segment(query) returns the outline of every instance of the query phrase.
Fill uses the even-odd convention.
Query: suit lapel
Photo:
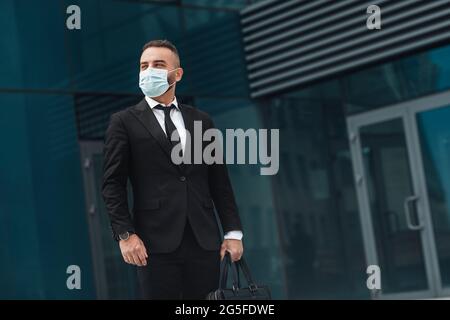
[[[144,98],[136,107],[132,109],[132,112],[143,125],[151,135],[152,135],[171,161],[171,154],[172,146],[169,140],[168,140],[157,119],[145,100]]]

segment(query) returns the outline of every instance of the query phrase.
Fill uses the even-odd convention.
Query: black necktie
[[[177,108],[173,104],[169,106],[166,107],[159,104],[154,107],[154,108],[165,111],[164,112],[164,123],[166,135],[169,140],[172,144],[176,144],[177,142],[178,141],[171,142],[172,133],[177,130],[172,120],[171,121],[170,112],[171,110]]]

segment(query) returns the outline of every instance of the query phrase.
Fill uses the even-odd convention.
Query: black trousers
[[[220,250],[211,251],[203,249],[199,244],[196,239],[189,221],[187,220],[182,241],[180,245],[174,252],[168,253],[160,253],[152,254],[151,250],[148,253],[147,266],[141,267],[137,267],[137,273],[142,299],[163,299],[167,300],[180,299],[203,300],[209,292],[217,289],[219,280],[220,268]]]

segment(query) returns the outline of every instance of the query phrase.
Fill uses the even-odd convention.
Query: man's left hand
[[[243,252],[243,245],[241,240],[229,239],[225,239],[227,240],[224,240],[221,246],[221,250],[220,255],[221,255],[221,259],[223,259],[225,255],[225,252],[229,251],[232,261],[234,262],[240,260],[242,256]]]

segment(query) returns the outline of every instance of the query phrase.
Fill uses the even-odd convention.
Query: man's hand
[[[120,249],[125,262],[129,264],[140,266],[146,266],[147,262],[146,260],[148,257],[146,249],[142,241],[136,234],[131,234],[127,240],[120,240],[119,243]]]
[[[228,239],[223,241],[220,254],[222,260],[224,257],[227,250],[230,254],[233,262],[240,260],[242,256],[243,252],[243,245],[241,240]]]

